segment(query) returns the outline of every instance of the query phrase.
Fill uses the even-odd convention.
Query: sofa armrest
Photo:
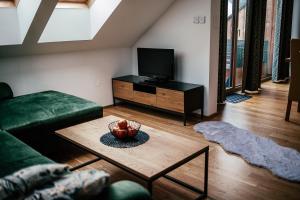
[[[149,193],[145,188],[138,184],[130,181],[120,181],[112,184],[101,193],[101,199],[108,200],[150,200],[151,198]]]
[[[10,87],[7,83],[1,82],[0,83],[0,101],[2,100],[9,99],[13,98],[13,93]]]

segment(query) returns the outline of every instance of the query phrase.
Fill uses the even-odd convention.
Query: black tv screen
[[[145,76],[153,78],[174,80],[174,49],[163,49],[143,48],[139,48],[137,49],[138,61],[138,71],[140,76]]]

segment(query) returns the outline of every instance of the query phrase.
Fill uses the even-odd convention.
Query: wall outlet
[[[199,16],[199,23],[201,24],[205,24],[206,22],[206,16]]]

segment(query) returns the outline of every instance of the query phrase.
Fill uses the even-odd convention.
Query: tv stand
[[[148,79],[143,82],[145,83],[154,84],[158,82],[156,79]]]
[[[204,87],[200,85],[186,83],[174,81],[156,82],[148,82],[149,79],[145,77],[132,75],[117,77],[112,79],[113,91],[113,95],[114,105],[116,104],[116,100],[119,100],[144,106],[151,108],[165,111],[183,116],[184,125],[186,125],[186,119],[188,114],[198,109],[201,109],[201,120],[203,117],[204,89]]]
[[[167,79],[155,78],[152,78],[144,80],[145,83],[152,84],[154,84],[165,83],[169,81]]]

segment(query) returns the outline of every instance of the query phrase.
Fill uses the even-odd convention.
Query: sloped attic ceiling
[[[22,45],[14,45],[0,46],[0,57],[17,56],[21,56],[37,54],[57,53],[64,52],[86,50],[104,48],[127,47],[131,47],[147,29],[151,27],[155,22],[169,7],[175,0],[122,0],[121,2],[104,24],[93,40],[81,41],[51,42],[53,43],[38,43],[39,38],[43,32],[50,17],[56,6],[57,0],[48,1],[42,0],[41,4],[34,18]]]

